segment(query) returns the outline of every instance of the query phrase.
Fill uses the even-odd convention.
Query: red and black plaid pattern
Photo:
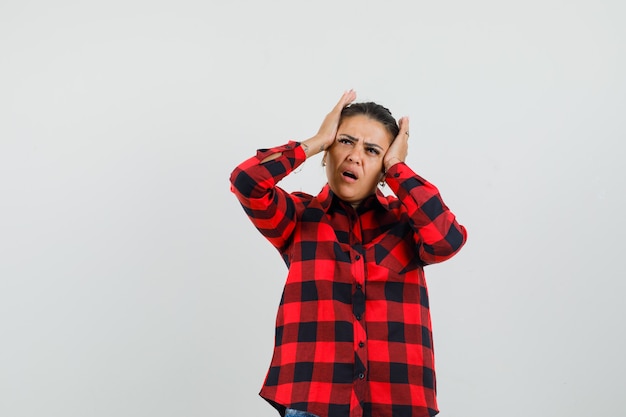
[[[277,248],[289,269],[277,315],[274,354],[260,395],[282,412],[285,407],[306,411],[324,417],[425,417],[437,414],[433,345],[427,288],[423,270],[424,265],[443,261],[453,256],[465,244],[466,232],[443,202],[437,189],[402,163],[394,165],[387,174],[387,183],[396,196],[372,195],[356,209],[338,199],[326,185],[317,196],[301,193],[288,193],[277,186],[278,182],[305,161],[305,154],[297,142],[290,142],[282,146],[257,151],[256,155],[239,165],[231,174],[231,189],[258,230]],[[281,157],[261,164],[265,157],[281,152]]]

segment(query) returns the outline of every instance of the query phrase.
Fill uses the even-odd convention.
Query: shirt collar
[[[322,189],[318,196],[318,198],[322,207],[325,212],[339,208],[345,209],[345,207],[352,207],[349,203],[343,201],[334,194],[330,188],[329,184],[326,184]],[[389,209],[387,198],[383,194],[380,189],[376,188],[376,193],[366,197],[362,203],[358,207],[357,212],[360,213],[380,207],[385,210]]]

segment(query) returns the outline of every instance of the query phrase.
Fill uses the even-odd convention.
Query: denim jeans
[[[286,410],[285,417],[319,417],[315,415],[307,412],[291,409],[287,408]]]

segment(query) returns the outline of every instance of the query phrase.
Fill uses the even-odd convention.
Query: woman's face
[[[383,158],[393,139],[392,134],[387,131],[383,124],[365,115],[355,115],[344,119],[338,128],[336,139],[325,155],[327,179],[331,189],[339,198],[350,203],[355,207],[368,196],[375,193],[377,185],[382,178],[383,164]]]

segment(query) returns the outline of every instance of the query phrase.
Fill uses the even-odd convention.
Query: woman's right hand
[[[344,107],[345,107],[356,99],[356,92],[352,89],[345,92],[335,106],[325,118],[317,134],[327,139],[326,148],[334,142],[336,136],[341,114]]]
[[[337,132],[342,110],[348,105],[356,99],[356,92],[351,89],[345,92],[344,92],[340,99],[330,112],[325,117],[316,135],[311,138],[306,140],[302,144],[308,157],[328,149],[334,142]]]

